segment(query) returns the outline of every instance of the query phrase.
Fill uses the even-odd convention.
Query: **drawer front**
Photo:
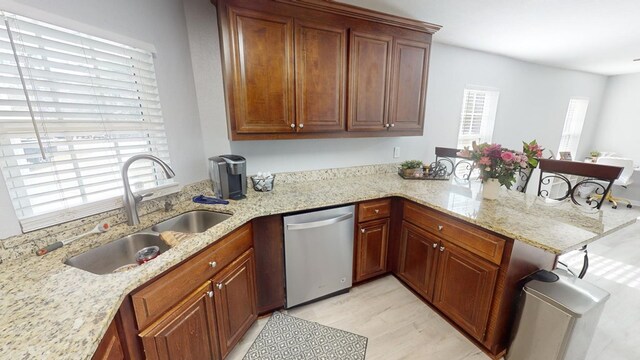
[[[505,240],[499,237],[458,220],[452,218],[436,211],[419,205],[409,201],[405,201],[403,212],[404,219],[453,243],[487,260],[500,265],[505,244]]]
[[[391,199],[381,199],[383,200],[378,200],[363,202],[358,205],[358,221],[360,222],[379,219],[389,217],[391,212]]]
[[[188,259],[152,283],[132,295],[132,299],[139,330],[141,330],[162,315],[186,296],[208,280],[252,246],[252,231],[251,224],[247,224],[198,254]]]

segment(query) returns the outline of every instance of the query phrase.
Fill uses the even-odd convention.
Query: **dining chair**
[[[450,176],[452,175],[459,180],[463,180],[468,181],[470,178],[474,168],[474,163],[472,159],[458,155],[461,150],[455,148],[435,147],[436,160],[432,165],[436,165],[436,170],[446,176]]]
[[[614,181],[619,177],[623,170],[622,167],[580,162],[546,159],[540,159],[539,165],[540,173],[538,185],[538,196],[554,199],[559,201],[569,199],[576,205],[588,206],[595,209],[600,209]],[[580,249],[584,254],[583,266],[577,278],[583,278],[586,274],[589,266],[589,262],[587,246],[585,245]],[[566,186],[566,191],[561,191],[557,196],[553,196],[553,187],[556,186]],[[579,195],[581,189],[590,189]],[[592,195],[604,195],[598,199]],[[566,264],[559,261],[558,262],[568,268]],[[574,183],[570,180],[575,177]],[[579,200],[584,196],[584,201]]]

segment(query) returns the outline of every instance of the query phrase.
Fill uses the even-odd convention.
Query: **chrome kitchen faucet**
[[[137,203],[141,201],[145,197],[153,195],[153,193],[149,193],[138,195],[134,195],[130,187],[128,176],[128,170],[132,163],[140,159],[144,159],[152,161],[158,164],[164,171],[167,179],[175,178],[175,173],[171,167],[165,162],[156,156],[145,154],[141,154],[137,155],[134,155],[125,162],[122,169],[122,176],[124,187],[124,192],[123,199],[124,207],[127,217],[127,225],[138,225],[140,222],[137,210]]]

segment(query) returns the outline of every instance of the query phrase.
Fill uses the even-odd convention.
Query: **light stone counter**
[[[405,181],[387,169],[387,173],[361,171],[350,174],[355,176],[336,178],[328,172],[316,172],[298,183],[285,175],[277,177],[274,191],[267,193],[250,192],[245,200],[232,202],[228,205],[197,205],[187,201],[179,202],[170,212],[158,211],[142,217],[142,224],[134,228],[123,224],[116,225],[108,232],[86,242],[79,241],[43,257],[28,256],[3,262],[0,267],[0,359],[90,359],[123,299],[129,292],[256,217],[394,196],[402,197],[430,207],[503,235],[558,254],[578,248],[618,229],[635,222],[638,212],[625,209],[593,212],[584,212],[569,203],[548,204],[538,198],[502,189],[498,201],[481,201],[478,192],[479,184],[465,185],[441,181]],[[126,272],[107,275],[96,275],[64,265],[64,260],[83,251],[144,228],[165,219],[193,209],[203,209],[232,213],[232,217],[201,234],[191,235],[149,263]]]

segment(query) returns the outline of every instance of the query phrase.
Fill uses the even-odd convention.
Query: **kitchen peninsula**
[[[432,234],[428,218],[445,225],[440,246],[464,239],[452,247],[462,248],[465,253],[475,249],[482,261],[495,270],[495,288],[504,292],[500,301],[494,301],[486,310],[488,325],[477,330],[453,309],[438,308],[489,353],[497,355],[502,351],[510,317],[503,314],[511,308],[515,294],[512,289],[500,289],[507,284],[515,284],[517,279],[511,279],[500,269],[524,268],[517,272],[535,272],[534,266],[548,268],[554,266],[556,256],[581,247],[636,221],[637,213],[611,211],[585,212],[567,202],[550,204],[538,198],[502,189],[498,200],[487,201],[478,196],[479,185],[440,181],[405,181],[396,174],[395,164],[333,170],[321,170],[302,173],[278,174],[275,190],[267,193],[249,192],[245,200],[233,201],[228,205],[197,205],[188,200],[178,203],[170,211],[158,211],[141,217],[141,224],[136,227],[118,224],[91,244],[80,241],[43,257],[29,255],[3,262],[0,278],[0,311],[2,318],[0,325],[0,357],[34,359],[91,359],[123,301],[130,293],[248,223],[263,217],[379,199],[390,199],[391,221],[387,270],[395,274],[417,293],[428,301],[435,289],[422,293],[409,272],[402,272],[402,243],[407,241],[404,232]],[[88,249],[134,232],[176,215],[196,209],[232,213],[232,217],[201,234],[190,235],[154,260],[127,272],[105,275],[97,275],[64,265],[64,260]],[[198,187],[190,188],[185,200],[206,190],[207,182]],[[469,234],[488,240],[481,244],[464,240]]]

